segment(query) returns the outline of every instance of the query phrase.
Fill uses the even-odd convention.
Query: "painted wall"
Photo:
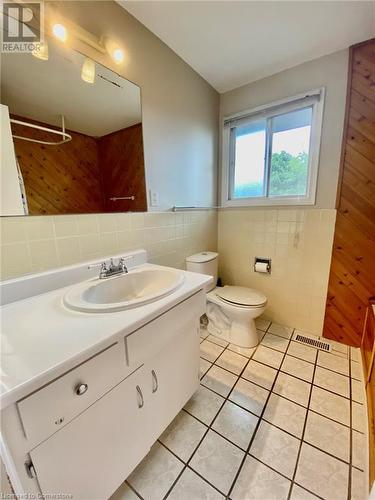
[[[65,16],[90,32],[98,36],[106,35],[117,41],[125,51],[126,61],[122,66],[116,66],[108,56],[77,42],[78,49],[141,87],[143,133],[145,152],[146,182],[148,188],[159,192],[159,206],[151,209],[158,210],[170,209],[174,205],[190,205],[211,206],[216,204],[217,184],[216,186],[217,170],[219,94],[159,39],[115,2],[111,1],[52,1],[53,6]]]
[[[334,209],[295,209],[265,210],[253,209],[225,209],[219,211],[218,249],[220,256],[220,274],[225,284],[233,284],[255,288],[263,292],[268,297],[268,304],[265,316],[278,323],[318,335],[322,332],[336,212]],[[272,270],[270,275],[253,272],[254,257],[272,258]]]
[[[323,119],[316,204],[314,208],[334,208],[336,196],[345,109],[348,63],[348,50],[344,50],[305,63],[221,95],[221,116],[225,116],[261,105],[306,91],[325,86],[326,92]]]

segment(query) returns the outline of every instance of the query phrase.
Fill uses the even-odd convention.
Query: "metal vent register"
[[[299,334],[295,334],[294,340],[301,343],[314,347],[327,352],[331,352],[332,350],[332,346],[328,342],[324,342],[318,339],[317,338]]]

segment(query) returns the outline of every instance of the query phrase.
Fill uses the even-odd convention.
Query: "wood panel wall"
[[[99,139],[99,161],[102,174],[105,211],[109,212],[126,211],[147,211],[147,205],[144,168],[143,143],[142,132],[142,124],[140,123],[135,125],[104,136]],[[125,200],[110,201],[111,197],[123,197],[125,196],[135,196],[135,201]]]
[[[18,139],[14,139],[16,155],[23,176],[30,215],[44,215],[100,212],[104,211],[101,187],[101,176],[98,163],[98,147],[96,139],[76,132],[68,131],[72,136],[72,141],[59,145],[45,145]],[[56,135],[12,123],[12,130],[14,134],[46,141],[56,141]],[[49,125],[20,117],[10,116],[13,118],[49,127]]]
[[[147,205],[144,168],[142,125],[138,124],[100,138],[96,138],[68,130],[73,140],[58,146],[46,145],[14,139],[16,155],[23,176],[30,215],[48,215],[134,211],[147,211]],[[50,133],[40,131],[12,123],[13,134],[44,140],[55,141],[57,137]],[[135,201],[126,201],[110,202],[109,197],[135,195]],[[21,117],[12,115],[13,118],[49,127],[49,125]]]
[[[375,38],[364,43],[351,47],[349,67],[345,125],[344,130],[339,185],[337,201],[337,213],[323,334],[326,337],[351,345],[360,346],[364,326],[366,310],[369,300],[375,296]]]

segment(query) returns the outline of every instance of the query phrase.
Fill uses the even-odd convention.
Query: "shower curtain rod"
[[[63,140],[54,142],[52,141],[46,141],[25,137],[12,134],[12,137],[18,139],[41,144],[50,145],[59,145],[63,144],[72,140],[72,136],[65,132],[65,120],[63,115],[61,115],[62,127],[61,131],[41,126],[30,123],[23,121],[10,118],[10,122],[16,124],[43,131],[55,134],[63,137]]]

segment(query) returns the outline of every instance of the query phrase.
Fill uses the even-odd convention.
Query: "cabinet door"
[[[196,319],[191,321],[177,337],[165,347],[151,360],[144,366],[148,376],[148,395],[147,399],[151,407],[151,419],[149,425],[154,434],[156,440],[164,430],[192,396],[199,386],[199,326]]]
[[[144,388],[148,379],[143,367],[122,382],[66,426],[36,448],[30,453],[41,489],[44,494],[64,493],[72,495],[74,500],[97,499],[104,500],[110,496],[148,452],[152,441],[151,433],[147,430],[146,414],[150,409],[144,394]]]

